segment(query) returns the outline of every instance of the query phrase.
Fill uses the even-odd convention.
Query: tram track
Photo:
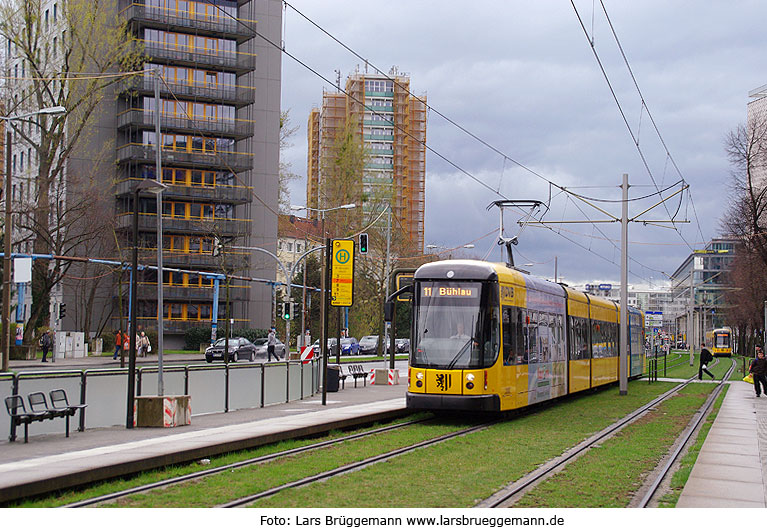
[[[409,421],[366,431],[299,447],[203,470],[176,477],[163,480],[114,492],[64,505],[65,508],[75,508],[90,507],[119,499],[123,497],[149,492],[156,489],[165,488],[208,477],[225,472],[300,454],[309,451],[326,448],[337,444],[355,440],[395,430],[427,421],[432,418]]]
[[[718,398],[736,367],[736,361],[731,359],[731,366],[727,371],[717,386],[700,409],[695,417],[681,437],[681,441],[678,441],[674,450],[667,459],[653,480],[648,487],[645,494],[639,503],[637,507],[645,508],[649,506],[656,496],[663,482],[667,477],[670,471],[677,466],[683,454],[687,449],[692,438],[697,432],[702,423],[708,416],[714,403]]]
[[[421,448],[437,444],[442,442],[485,429],[499,422],[494,421],[445,434],[431,439],[371,457],[352,464],[348,464],[328,471],[253,494],[218,506],[225,508],[231,508],[244,507],[260,499],[274,495],[286,489],[296,488],[321,481],[392,459]]]
[[[630,413],[601,431],[584,440],[561,455],[553,459],[474,506],[480,508],[494,508],[511,507],[517,500],[563,468],[569,463],[582,455],[593,447],[610,438],[624,428],[640,418],[664,401],[673,396],[695,380],[697,376],[693,376]],[[687,430],[685,442],[689,439],[705,416],[734,369],[734,363],[714,391],[710,395],[704,406],[699,409],[699,415],[694,423],[695,427]],[[648,490],[652,490],[648,502],[678,458],[679,453],[674,453],[673,459],[669,460],[659,475],[657,486],[653,484]],[[684,443],[679,445],[680,449],[687,447]]]

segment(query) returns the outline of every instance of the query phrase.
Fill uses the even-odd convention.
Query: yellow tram
[[[723,327],[714,329],[706,333],[706,344],[711,347],[711,352],[713,356],[722,356],[731,357],[733,350],[733,337],[731,328],[727,327]]]
[[[618,381],[619,306],[613,302],[522,273],[505,265],[473,260],[450,260],[424,264],[414,273],[413,296],[413,319],[408,379],[407,406],[414,409],[503,411],[521,407]],[[629,308],[629,377],[640,376],[644,366],[643,337],[644,318],[640,311]]]

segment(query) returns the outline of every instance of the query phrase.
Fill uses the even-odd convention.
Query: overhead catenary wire
[[[335,86],[334,82],[323,75],[291,53],[286,50],[284,46],[279,45],[257,31],[252,26],[222,10],[210,0],[204,0],[210,5],[222,11],[222,13],[250,30],[254,36],[260,37],[269,44],[279,50],[300,65],[330,85]],[[426,104],[427,112],[433,111],[485,146],[529,172],[565,192],[569,194],[569,191],[519,162],[488,143],[430,106]],[[488,190],[506,199],[506,197],[447,157],[430,146],[424,141],[414,138],[410,133],[399,128],[394,124],[396,128],[412,138],[426,149]],[[283,4],[290,7],[327,35],[369,65],[370,63],[335,37],[284,0]],[[338,90],[370,112],[377,115],[378,113],[363,102],[359,102],[353,95],[338,87]],[[382,71],[374,66],[378,73]],[[419,97],[413,96],[424,103]]]
[[[657,191],[657,195],[662,195],[645,155],[640,145],[638,137],[635,134],[628,120],[618,97],[607,73],[603,63],[596,49],[593,34],[590,39],[588,31],[575,4],[574,0],[570,0],[573,9],[580,25],[589,43],[592,52],[615,103],[643,164]],[[613,26],[608,17],[608,21],[613,32],[615,38],[633,79],[641,100],[642,107],[647,110],[649,117],[651,115],[628,62],[621,46],[618,40]],[[674,226],[675,231],[691,250],[693,250],[692,246],[687,241],[672,219],[671,222]],[[661,136],[661,142],[666,150],[667,157],[670,157],[670,153]],[[672,217],[668,207],[664,203],[664,208],[669,216]],[[654,120],[650,118],[656,127],[656,132],[660,135]],[[606,8],[602,5],[607,16]],[[684,180],[683,176],[679,173],[680,177]]]

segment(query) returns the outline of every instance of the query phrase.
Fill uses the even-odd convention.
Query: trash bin
[[[327,365],[327,385],[326,387],[328,392],[339,392],[339,387],[340,367],[337,365]]]

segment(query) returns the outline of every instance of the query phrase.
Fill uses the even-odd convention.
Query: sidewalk
[[[753,386],[742,381],[733,381],[730,385],[719,412],[698,456],[697,460],[677,504],[677,508],[715,508],[767,507],[767,490],[765,486],[767,479],[767,396],[755,397]]]

